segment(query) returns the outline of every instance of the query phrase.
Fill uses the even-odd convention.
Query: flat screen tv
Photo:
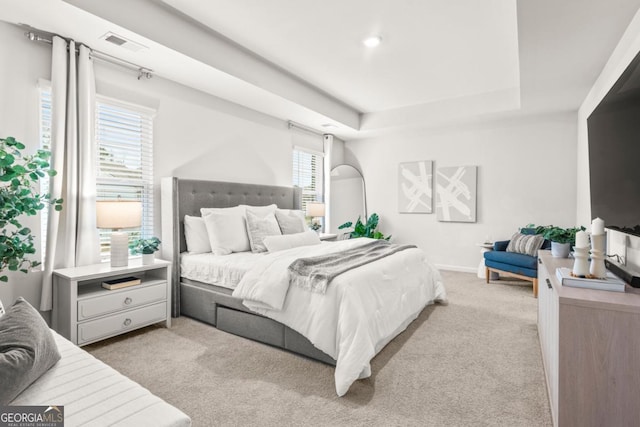
[[[640,236],[640,52],[631,63],[587,120],[590,176],[591,216],[602,218],[608,228]]]

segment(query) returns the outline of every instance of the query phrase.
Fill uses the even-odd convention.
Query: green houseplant
[[[389,240],[391,237],[391,235],[385,237],[382,233],[376,230],[379,220],[378,214],[374,213],[367,219],[366,223],[362,222],[359,216],[354,226],[352,222],[347,222],[339,226],[338,229],[344,229],[353,227],[353,229],[350,233],[348,237],[353,238],[366,237],[376,239],[380,239]]]
[[[143,264],[147,265],[153,263],[154,253],[159,250],[159,246],[162,242],[156,237],[153,237],[145,239],[138,239],[133,241],[128,245],[132,255],[143,254]]]
[[[579,226],[581,227],[565,228],[553,226],[549,226],[543,233],[544,237],[552,242],[564,244],[568,244],[572,246],[575,244],[575,236],[578,231],[584,231],[586,227]]]
[[[556,257],[567,258],[569,255],[571,246],[575,245],[575,236],[577,231],[584,230],[584,227],[565,228],[554,226],[549,226],[543,234],[545,238],[551,241],[551,250],[552,256]]]
[[[545,239],[551,241],[551,249],[553,257],[568,257],[571,248],[575,243],[575,236],[578,231],[584,231],[585,227],[582,226],[569,228],[564,228],[552,225],[542,226],[537,226],[533,224],[529,224],[524,228],[533,229],[535,234],[542,234]]]
[[[35,215],[48,204],[52,205],[56,211],[61,211],[63,200],[54,198],[49,194],[41,194],[37,188],[39,180],[47,176],[56,176],[56,171],[50,167],[49,160],[51,153],[46,150],[38,149],[34,155],[26,155],[22,152],[27,147],[13,137],[0,138],[0,227],[2,231],[0,235],[0,281],[7,282],[9,278],[1,273],[6,270],[26,273],[32,268],[38,266],[40,262],[27,258],[36,252],[33,242],[34,238],[30,228],[23,226],[19,219],[24,215],[31,216]]]

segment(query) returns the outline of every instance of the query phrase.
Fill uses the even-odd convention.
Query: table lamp
[[[112,229],[110,241],[110,258],[112,267],[124,267],[128,265],[128,233],[121,229],[138,227],[141,225],[142,213],[142,202],[131,200],[103,200],[96,202],[96,220],[97,228],[106,229]]]
[[[325,216],[325,204],[321,202],[310,202],[306,204],[306,214],[312,218],[311,223],[311,228],[314,230],[319,230],[321,227],[320,223],[315,219],[317,218]]]

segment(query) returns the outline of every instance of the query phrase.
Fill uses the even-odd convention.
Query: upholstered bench
[[[535,256],[522,253],[512,252],[507,252],[510,240],[505,241],[498,241],[494,243],[493,251],[488,251],[484,253],[485,265],[486,283],[490,283],[490,273],[494,272],[501,275],[518,278],[532,282],[533,286],[533,294],[537,299],[538,288],[537,269],[537,250],[550,248],[550,242],[546,240],[543,241],[542,246],[531,252],[536,254]],[[520,231],[525,235],[532,235],[528,228]]]
[[[36,310],[20,297],[4,314],[0,313],[0,399],[0,405],[6,405],[3,411],[10,411],[10,406],[42,406],[46,408],[63,407],[64,426],[114,426],[127,427],[150,426],[187,427],[191,425],[191,419],[184,413],[75,345],[49,328]]]

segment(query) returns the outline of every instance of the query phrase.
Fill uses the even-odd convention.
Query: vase
[[[569,256],[570,248],[570,243],[560,243],[551,241],[551,252],[553,257],[567,258]]]
[[[606,279],[606,267],[604,262],[605,256],[605,244],[606,236],[603,232],[603,234],[591,234],[591,255],[590,274],[596,278],[601,279]]]
[[[155,255],[156,254],[153,253],[149,254],[142,254],[142,261],[143,265],[150,265],[154,263]]]
[[[579,277],[583,277],[587,276],[590,272],[589,257],[589,247],[574,247],[574,263],[572,271],[573,275]]]

